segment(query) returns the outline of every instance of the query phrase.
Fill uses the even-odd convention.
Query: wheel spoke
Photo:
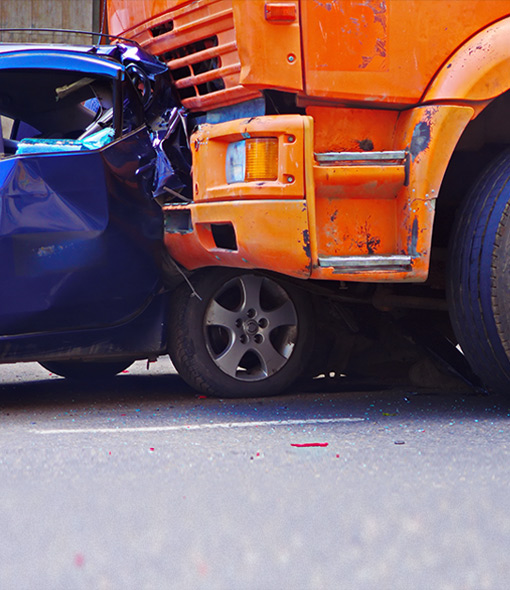
[[[243,296],[243,302],[242,300],[240,311],[244,311],[250,309],[260,310],[260,297],[263,277],[256,275],[242,275],[239,279]]]
[[[267,337],[263,342],[252,349],[258,357],[261,363],[261,370],[266,376],[270,376],[278,371],[288,360],[276,350],[270,340]]]
[[[272,330],[280,326],[293,326],[297,325],[297,315],[293,303],[289,300],[278,308],[268,312],[264,311],[263,316],[269,321],[269,330]]]
[[[241,360],[248,349],[236,339],[234,339],[224,352],[215,358],[215,362],[220,369],[232,377],[235,377]]]
[[[216,300],[212,300],[206,313],[205,320],[206,325],[211,326],[215,325],[224,327],[230,330],[234,329],[236,320],[239,316],[239,313],[231,311],[219,304]]]

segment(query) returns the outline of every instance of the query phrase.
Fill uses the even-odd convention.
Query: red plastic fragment
[[[291,446],[296,447],[327,447],[329,443],[325,442],[326,443],[305,443],[301,444],[295,443],[291,443]]]
[[[152,447],[148,450],[152,451],[156,450]]]
[[[78,553],[75,555],[74,562],[77,567],[82,567],[84,564],[84,557],[82,554]]]

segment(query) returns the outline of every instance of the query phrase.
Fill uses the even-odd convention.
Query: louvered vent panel
[[[241,67],[235,35],[232,4],[232,0],[173,1],[170,9],[163,14],[130,31],[128,35],[150,52],[164,60],[169,68],[182,103],[188,109],[194,111],[205,111],[237,103],[261,96],[259,92],[246,89],[239,84]]]

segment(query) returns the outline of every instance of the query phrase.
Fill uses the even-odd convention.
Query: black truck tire
[[[449,248],[449,266],[447,292],[451,320],[454,331],[462,350],[473,370],[490,391],[510,394],[510,167],[510,150],[507,150],[491,163],[483,172],[468,195],[456,221]]]

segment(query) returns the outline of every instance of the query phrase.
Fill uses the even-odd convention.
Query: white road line
[[[198,430],[229,428],[270,427],[279,426],[300,425],[317,424],[328,424],[358,422],[364,421],[364,418],[350,417],[342,418],[306,419],[301,420],[297,419],[281,420],[214,423],[162,426],[90,428],[58,429],[31,429],[32,433],[44,435],[65,434],[88,434],[105,433],[120,434],[128,432],[154,432]]]

